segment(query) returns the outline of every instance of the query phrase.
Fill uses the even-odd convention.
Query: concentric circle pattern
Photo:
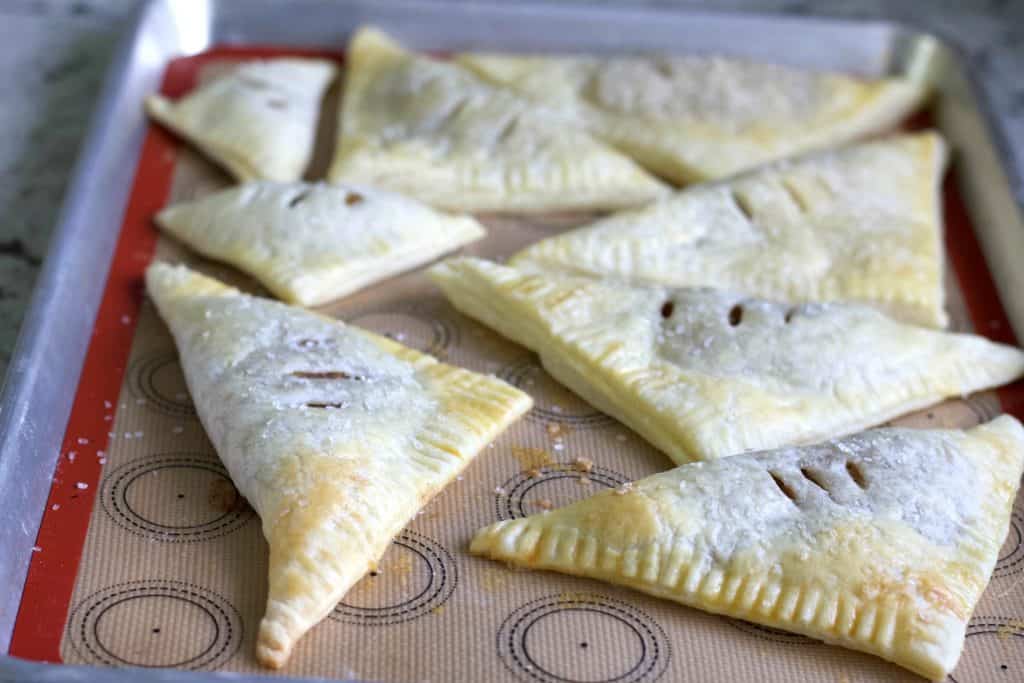
[[[966,642],[960,661],[948,679],[956,683],[986,683],[990,681],[1017,681],[1024,680],[1024,622],[1020,618],[998,617],[973,617],[968,625]]]
[[[521,472],[504,483],[496,492],[496,516],[502,520],[520,518],[548,509],[557,508],[587,497],[603,488],[616,488],[628,482],[628,477],[602,466],[591,466],[589,472],[581,472],[567,466],[545,466],[531,472]]]
[[[769,627],[738,619],[726,618],[727,623],[737,629],[760,639],[774,642],[794,645],[809,644],[817,644],[820,642],[803,635]]]
[[[600,595],[580,593],[550,596],[527,603],[510,614],[502,624],[497,635],[497,652],[504,665],[520,680],[535,683],[637,683],[655,681],[664,674],[671,656],[670,644],[662,628],[649,616],[634,606]]]
[[[532,357],[513,363],[501,369],[498,374],[500,378],[529,394],[533,397],[535,404],[526,417],[532,421],[550,424],[569,424],[576,428],[602,428],[616,424],[614,419],[596,410],[554,379]]]
[[[1024,571],[1024,511],[1016,507],[1011,511],[1010,527],[1004,544],[1000,552],[996,566],[993,573],[993,578],[999,578],[1018,574]]]
[[[188,391],[176,352],[172,350],[145,356],[135,361],[129,368],[129,387],[132,394],[144,401],[145,405],[165,414],[177,417],[195,417],[196,412]]]
[[[404,345],[435,356],[441,354],[458,341],[458,328],[446,318],[431,312],[421,311],[414,307],[406,309],[392,309],[364,311],[349,318],[348,322],[390,338]]]
[[[329,616],[334,621],[356,625],[383,626],[409,621],[428,614],[445,603],[454,591],[458,580],[456,564],[450,553],[439,543],[423,535],[407,530],[395,539],[376,569],[366,576],[350,590]]]
[[[194,670],[209,670],[218,668],[234,655],[242,641],[243,631],[240,613],[223,597],[207,589],[185,582],[166,580],[146,580],[115,585],[93,594],[73,608],[67,625],[69,641],[78,654],[91,663],[109,666],[161,667]]]
[[[129,462],[108,472],[101,485],[101,503],[108,516],[122,528],[150,539],[175,543],[204,541],[231,533],[241,528],[256,516],[254,511],[236,491],[223,465],[212,457],[197,453],[173,453],[151,456]]]

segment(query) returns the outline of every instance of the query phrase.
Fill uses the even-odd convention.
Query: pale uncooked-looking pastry
[[[324,184],[258,182],[242,185],[192,201],[176,204],[160,212],[155,219],[162,228],[206,256],[230,263],[255,276],[274,294],[287,302],[313,306],[341,297],[370,284],[415,267],[484,236],[484,230],[472,217],[448,215],[395,193],[358,185],[335,186]]]
[[[632,287],[617,281],[528,273],[479,259],[462,258],[444,261],[430,272],[455,307],[536,352],[550,374],[600,410],[624,423],[680,464],[756,450],[812,442],[854,432],[954,396],[1004,384],[1024,375],[1024,352],[972,335],[947,333],[900,323],[867,306],[845,303],[782,304],[721,290],[694,288]]]
[[[199,87],[176,102],[158,94],[146,98],[146,111],[156,120],[184,137],[242,181],[261,179],[291,182],[301,178],[311,158],[322,97],[337,71],[334,63],[324,60],[292,58],[282,58],[243,63],[234,70]]]
[[[456,476],[478,452],[532,405],[528,396],[497,379],[442,364],[428,356],[371,333],[304,310],[245,294],[181,266],[154,264],[147,272],[147,288],[175,338],[187,383],[201,421],[236,486],[260,516],[270,548],[268,602],[257,636],[257,657],[265,666],[282,667],[297,640],[331,611],[347,590],[377,563],[390,541],[428,500]]]
[[[904,78],[868,79],[719,57],[691,56],[532,56],[471,53],[458,56],[457,61],[490,81],[516,89],[625,152],[653,171],[678,183],[715,179],[814,148],[829,147],[894,126],[920,105],[926,94],[926,85]]]
[[[794,632],[877,655],[933,680],[944,680],[960,658],[967,623],[989,579],[1007,530],[1024,463],[1024,430],[1015,418],[1004,416],[968,431],[882,429],[808,447],[783,449],[682,466],[553,511],[493,524],[477,533],[470,551],[517,565],[590,577],[623,585],[676,602]]]
[[[396,190],[437,206],[458,210],[539,211],[557,209],[612,209],[640,204],[667,192],[667,188],[622,154],[575,128],[536,112],[537,104],[510,91],[487,84],[460,66],[409,53],[376,29],[363,28],[350,40],[337,148],[329,176],[332,181],[361,182]]]
[[[861,300],[880,307],[901,319],[936,327],[945,326],[942,249],[941,181],[947,156],[943,141],[935,132],[894,137],[778,163],[723,182],[692,187],[643,208],[610,216],[584,227],[538,242],[519,253],[511,262],[592,275],[615,275],[641,282],[681,286],[703,285],[733,289],[787,301]]]

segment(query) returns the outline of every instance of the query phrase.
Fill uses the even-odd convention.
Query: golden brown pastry
[[[315,59],[281,58],[243,63],[231,72],[203,85],[174,102],[158,94],[147,97],[145,107],[150,116],[188,140],[241,181],[260,179],[293,182],[301,178],[311,158],[322,97],[337,72],[333,62]]]
[[[492,82],[515,89],[618,148],[654,172],[677,183],[697,182],[723,177],[812,149],[831,147],[871,133],[888,130],[918,107],[928,92],[924,83],[900,78],[869,79],[720,57],[692,56],[537,56],[470,53],[457,56],[457,62]]]
[[[468,71],[452,63],[411,54],[376,29],[363,28],[350,40],[337,146],[329,180],[364,183],[398,191],[439,207],[463,211],[547,211],[557,209],[611,209],[639,205],[667,192],[667,188],[626,157],[573,126],[567,126],[538,112],[536,104],[509,91],[487,84]]]
[[[940,185],[946,162],[946,146],[938,135],[932,132],[894,137],[771,165],[722,182],[692,187],[641,209],[620,213],[532,245],[513,257],[512,264],[596,276],[616,276],[639,282],[675,286],[708,286],[733,289],[768,298],[795,302],[845,299],[868,302],[904,320],[935,327],[945,326]]]
[[[847,303],[784,304],[722,290],[629,286],[619,281],[532,273],[478,259],[463,258],[444,261],[430,272],[456,308],[537,353],[546,371],[594,406],[630,427],[680,464],[756,450],[816,441],[857,431],[948,398],[1004,384],[1024,375],[1024,351],[971,335],[946,333],[900,323],[868,307]]]
[[[1004,416],[966,432],[889,429],[871,431],[814,446],[782,449],[683,466],[553,511],[494,524],[481,530],[472,541],[471,552],[516,565],[584,576],[619,584],[679,603],[797,633],[879,656],[933,680],[944,680],[961,655],[968,620],[988,582],[1007,531],[1024,464],[1024,430],[1015,418]]]
[[[452,367],[382,337],[311,312],[245,294],[183,267],[156,263],[147,272],[147,289],[175,338],[188,386],[202,423],[235,484],[259,515],[270,547],[268,602],[257,636],[257,659],[273,669],[284,665],[298,639],[328,614],[351,586],[373,567],[392,539],[431,497],[452,481],[486,444],[532,406],[528,396],[495,378]]]
[[[253,275],[278,297],[290,303],[315,306],[346,295],[384,279],[423,264],[484,236],[484,228],[471,217],[445,214],[399,194],[360,185],[331,186],[326,184],[257,182],[243,185],[164,209],[155,218],[160,227],[207,257],[227,262]]]

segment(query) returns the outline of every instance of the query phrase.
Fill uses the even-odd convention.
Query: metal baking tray
[[[157,89],[166,64],[175,57],[198,54],[217,44],[264,45],[339,50],[355,27],[372,21],[414,48],[443,51],[478,48],[544,52],[637,52],[715,53],[864,75],[905,74],[930,79],[937,93],[932,112],[933,121],[957,150],[952,171],[1016,337],[1024,339],[1024,270],[1015,262],[1024,255],[1023,184],[1001,131],[957,48],[950,42],[896,23],[678,11],[507,4],[480,5],[417,1],[377,2],[373,0],[246,0],[152,0],[139,11],[115,55],[96,109],[0,397],[0,498],[7,512],[0,533],[0,653],[7,652],[35,539],[97,315],[147,127],[141,98]],[[0,681],[111,680],[193,681],[232,678],[232,674],[102,669],[33,663],[0,654]]]

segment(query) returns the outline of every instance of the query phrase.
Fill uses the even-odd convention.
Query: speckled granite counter
[[[140,0],[0,0],[0,129],[4,135],[0,152],[0,375],[5,371],[78,149],[85,133],[94,100],[118,36]],[[683,0],[619,0],[613,4],[658,5],[720,10],[819,15],[865,19],[878,18],[902,21],[950,39],[961,46],[982,81],[1013,150],[1016,166],[1024,170],[1024,0],[728,0],[698,2]]]

